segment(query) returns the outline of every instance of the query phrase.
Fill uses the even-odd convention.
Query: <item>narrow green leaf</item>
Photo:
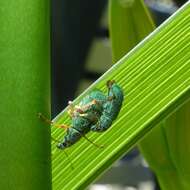
[[[63,152],[57,150],[55,146],[52,147],[53,161],[53,189],[83,189],[110,166],[111,164],[125,153],[152,128],[187,101],[190,96],[190,37],[189,35],[190,29],[189,25],[190,21],[190,3],[188,3],[165,23],[157,29],[133,50],[124,57],[75,101],[76,103],[86,94],[91,90],[96,87],[105,91],[105,84],[108,79],[114,79],[123,89],[125,94],[125,98],[121,112],[118,118],[109,130],[101,134],[93,133],[89,133],[88,137],[97,143],[106,145],[104,149],[98,149],[83,139],[71,148],[66,150],[74,166],[74,170],[71,170],[69,163]],[[65,109],[55,120],[55,122],[69,124],[70,122]],[[63,138],[63,132],[59,129],[53,129],[52,135],[58,139]]]
[[[0,1],[0,121],[1,125],[0,130],[0,189],[5,190],[47,190],[51,189],[50,145],[49,141],[50,135],[50,130],[44,125],[40,121],[37,116],[38,112],[48,113],[49,108],[46,106],[50,100],[50,92],[49,85],[50,83],[49,68],[49,8],[48,1],[42,0],[29,0],[25,1],[21,0],[9,0],[7,1]]]

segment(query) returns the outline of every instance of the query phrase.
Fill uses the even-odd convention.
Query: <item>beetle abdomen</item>
[[[97,124],[92,126],[91,129],[92,131],[101,132],[102,132],[108,129],[112,124],[112,120],[108,117],[107,117],[104,115],[103,114],[100,118],[99,122],[97,122]]]

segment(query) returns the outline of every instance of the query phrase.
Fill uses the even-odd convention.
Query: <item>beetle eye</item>
[[[66,148],[66,143],[64,142],[65,143],[61,143],[57,144],[57,148],[62,149]]]

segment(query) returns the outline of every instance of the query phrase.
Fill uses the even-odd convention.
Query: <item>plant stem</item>
[[[4,190],[42,190],[40,189],[51,190],[51,185],[50,136],[50,129],[42,124],[38,118],[36,113],[41,112],[47,115],[49,112],[50,89],[49,56],[49,3],[45,0],[20,0],[16,1],[12,0],[0,1],[0,62],[0,117],[0,148],[1,152],[0,161],[0,187]]]

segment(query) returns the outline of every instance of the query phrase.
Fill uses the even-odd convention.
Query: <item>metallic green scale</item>
[[[102,113],[103,109],[102,102],[105,102],[106,100],[106,96],[99,90],[95,90],[90,93],[90,94],[86,96],[80,101],[79,105],[80,107],[85,106],[90,103],[94,100],[95,100],[99,103],[93,104],[87,108],[84,112],[84,115],[86,116],[81,116],[80,113],[76,114],[72,119],[72,127],[70,127],[67,131],[65,136],[62,142],[57,145],[57,146],[59,149],[63,149],[69,147],[74,144],[82,137],[83,137],[89,132],[92,125],[96,124],[100,117]]]
[[[88,95],[83,98],[74,110],[72,117],[72,127],[68,128],[65,136],[62,142],[56,146],[60,149],[64,149],[76,143],[81,137],[85,137],[88,140],[85,135],[91,130],[92,131],[98,132],[102,132],[108,129],[112,124],[112,123],[117,117],[121,108],[123,100],[124,95],[122,90],[119,85],[116,84],[115,81],[108,81],[107,84],[108,89],[108,93],[107,96],[103,94],[103,92],[99,90],[95,90],[93,91]]]
[[[96,115],[97,115],[99,118],[102,113],[103,109],[103,104],[107,101],[107,97],[104,95],[102,91],[95,89],[97,90],[93,90],[90,94],[86,96],[80,101],[79,106],[85,106],[90,103],[94,101],[95,99],[96,103],[95,103],[88,107],[88,108],[85,113],[86,113],[89,115],[86,117],[92,121],[93,121],[93,116]],[[89,117],[92,116],[92,118]],[[97,122],[96,120],[95,122]]]
[[[117,117],[121,108],[123,100],[123,92],[119,85],[118,85],[113,81],[108,81],[108,93],[107,100],[103,105],[103,111],[101,116],[98,122],[94,125],[91,128],[92,131],[101,132],[102,132],[108,129],[112,124],[112,123]]]

